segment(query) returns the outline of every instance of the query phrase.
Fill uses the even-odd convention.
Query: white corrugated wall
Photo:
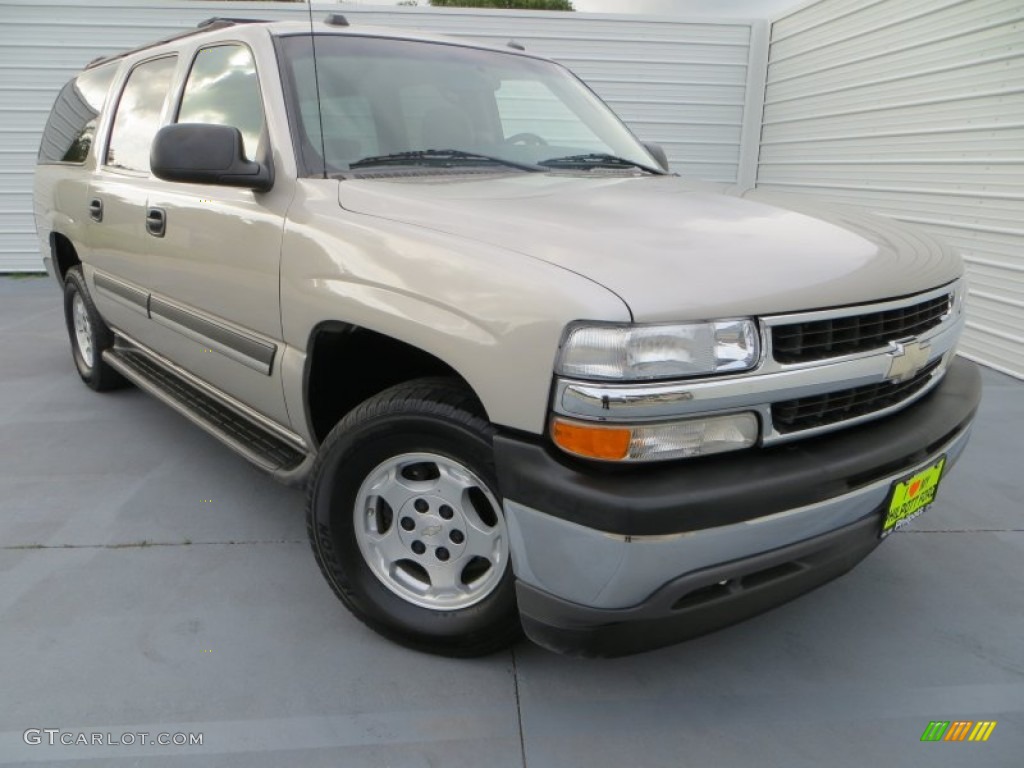
[[[379,24],[455,35],[500,46],[513,37],[534,52],[562,61],[585,79],[623,118],[641,139],[663,144],[675,169],[691,178],[722,182],[751,181],[759,125],[743,107],[748,96],[760,105],[764,39],[750,46],[752,28],[764,32],[762,25],[744,21],[712,21],[566,13],[407,8],[369,11],[356,5],[314,4],[314,16],[322,18],[328,11],[346,13],[354,24]],[[75,72],[94,57],[132,47],[178,31],[211,16],[303,19],[306,13],[305,5],[262,2],[146,2],[142,0],[0,0],[0,272],[40,270],[41,264],[31,213],[31,179],[41,131],[58,90]],[[746,175],[739,174],[741,153],[749,161]]]
[[[920,224],[959,248],[967,262],[971,288],[967,330],[961,349],[967,356],[1024,378],[1024,0],[819,0],[773,22],[756,186],[809,194],[819,198],[861,205],[901,220]]]

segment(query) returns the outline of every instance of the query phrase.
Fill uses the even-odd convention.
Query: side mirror
[[[273,186],[273,173],[270,164],[246,160],[241,132],[235,127],[212,124],[183,123],[164,126],[156,134],[151,150],[150,164],[153,173],[159,178],[170,181],[243,187],[259,191],[268,191]]]
[[[666,153],[660,145],[655,143],[644,143],[644,146],[647,150],[654,158],[658,163],[661,168],[667,172],[669,171],[669,165]]]

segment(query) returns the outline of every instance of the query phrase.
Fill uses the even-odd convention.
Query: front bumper
[[[495,438],[496,461],[508,525],[521,616],[527,634],[538,643],[561,652],[588,655],[620,655],[659,647],[730,624],[786,601],[842,574],[878,545],[882,510],[893,483],[945,454],[949,471],[966,445],[982,388],[976,365],[958,358],[937,388],[905,410],[875,422],[788,445],[686,461],[620,473],[571,461],[544,446],[501,435]]]

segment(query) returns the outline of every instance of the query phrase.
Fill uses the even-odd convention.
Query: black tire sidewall
[[[69,270],[65,279],[64,304],[66,324],[71,345],[74,362],[80,376],[86,383],[92,385],[97,375],[97,361],[101,354],[96,336],[96,326],[93,322],[94,311],[86,289],[84,277],[80,269],[76,267]],[[81,295],[90,321],[90,332],[93,344],[93,361],[91,367],[86,364],[78,340],[74,325],[73,304],[76,295]]]
[[[407,411],[374,417],[344,430],[323,454],[311,494],[309,510],[311,540],[326,577],[343,601],[370,627],[402,643],[432,651],[458,653],[460,649],[485,644],[488,636],[506,634],[518,625],[511,562],[507,559],[500,584],[479,603],[459,610],[434,611],[407,602],[385,586],[366,564],[355,536],[355,498],[361,484],[374,468],[391,457],[406,453],[429,452],[452,458],[477,474],[500,503],[489,437],[464,425],[435,416]]]
[[[113,334],[103,320],[95,306],[88,291],[84,275],[80,266],[75,266],[69,269],[65,278],[64,295],[65,320],[71,346],[74,363],[81,378],[90,388],[99,391],[118,388],[126,383],[122,376],[103,360],[102,353],[113,345]],[[81,295],[90,325],[90,332],[93,348],[93,360],[91,368],[87,366],[79,346],[74,326],[73,302],[76,295]]]

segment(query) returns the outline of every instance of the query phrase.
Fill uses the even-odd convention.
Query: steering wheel
[[[515,144],[520,143],[526,146],[547,146],[548,142],[543,138],[535,133],[527,132],[521,132],[508,137],[504,141],[505,144]]]

